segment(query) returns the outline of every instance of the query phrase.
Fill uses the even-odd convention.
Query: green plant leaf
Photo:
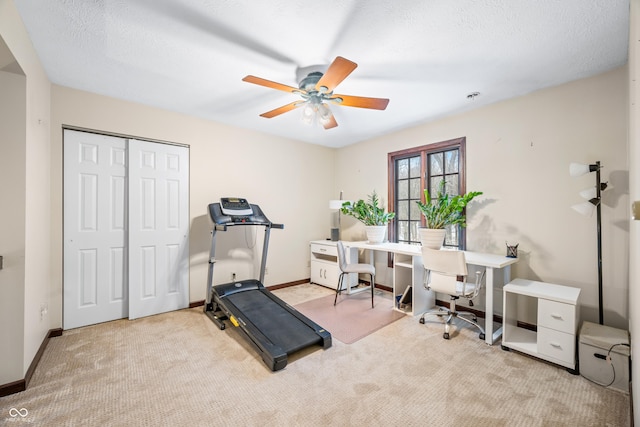
[[[357,220],[368,226],[381,225],[387,225],[389,221],[395,217],[395,213],[391,212],[385,212],[385,208],[379,205],[379,199],[377,194],[374,189],[373,193],[368,196],[368,203],[361,199],[354,203],[348,202],[343,203],[341,210],[342,214],[348,215],[353,217]]]
[[[476,197],[483,194],[482,192],[473,191],[463,195],[450,195],[445,192],[445,187],[446,183],[443,179],[440,184],[438,191],[434,199],[429,193],[427,189],[424,190],[425,202],[417,201],[418,206],[422,214],[425,218],[427,228],[441,229],[449,225],[459,224],[464,227],[466,224],[466,219],[463,213],[467,205]]]

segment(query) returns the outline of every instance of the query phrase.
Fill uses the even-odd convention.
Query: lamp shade
[[[596,206],[590,202],[584,202],[582,203],[573,205],[572,208],[573,209],[582,215],[591,217],[592,216]]]
[[[587,200],[589,200],[597,197],[596,187],[592,187],[582,191],[579,193],[581,197]]]
[[[569,170],[570,176],[574,177],[583,175],[590,172],[590,168],[589,165],[572,162],[569,166]]]
[[[332,114],[329,108],[325,103],[321,103],[318,107],[317,113],[319,122],[323,125],[327,124],[331,118]]]
[[[588,173],[598,171],[600,170],[600,162],[596,162],[595,164],[583,164],[572,162],[569,168],[570,176],[574,177],[582,175]]]
[[[329,209],[334,210],[339,210],[342,206],[342,204],[346,201],[340,200],[330,200],[329,203]]]
[[[598,197],[597,191],[597,187],[592,187],[582,191],[579,193],[582,198],[589,200],[593,199]],[[607,184],[609,183],[601,183],[600,186],[600,190],[603,191],[607,189],[608,188],[612,188]]]
[[[304,124],[311,125],[314,121],[316,112],[316,108],[312,105],[308,104],[303,107],[302,112],[302,120]]]

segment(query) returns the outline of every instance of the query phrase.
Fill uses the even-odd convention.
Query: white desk
[[[491,346],[502,334],[502,326],[493,331],[494,295],[494,280],[495,270],[502,270],[504,284],[510,283],[511,277],[510,266],[518,261],[518,258],[509,258],[505,256],[468,251],[464,251],[467,264],[486,267],[485,304],[485,342]],[[435,299],[423,296],[428,293],[422,285],[423,272],[418,270],[423,270],[421,246],[398,243],[391,243],[371,244],[365,241],[351,242],[343,241],[345,247],[369,250],[371,264],[373,264],[374,252],[379,251],[412,257],[411,265],[413,270],[413,304],[417,304],[410,314],[418,314],[416,310],[426,311],[435,305]],[[394,279],[394,299],[396,294],[396,284]],[[431,303],[429,307],[421,307],[425,304]]]

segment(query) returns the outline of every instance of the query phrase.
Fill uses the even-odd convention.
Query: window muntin
[[[389,154],[389,200],[394,202],[392,208],[396,213],[396,218],[390,230],[390,241],[419,244],[418,228],[425,224],[416,202],[420,200],[424,201],[423,189],[426,188],[433,195],[437,192],[442,181],[446,181],[445,192],[452,195],[465,194],[464,165],[465,137],[453,140],[437,143]],[[457,247],[463,249],[465,245],[465,237],[464,228],[456,225],[447,227],[445,246]]]

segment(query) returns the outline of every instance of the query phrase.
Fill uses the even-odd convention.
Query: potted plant
[[[445,227],[452,225],[466,226],[466,218],[464,214],[464,210],[469,203],[476,197],[484,193],[476,191],[461,195],[448,195],[445,190],[446,181],[442,180],[437,193],[433,199],[426,188],[424,191],[425,197],[425,203],[417,201],[420,210],[426,221],[425,227],[419,228],[421,243],[425,246],[436,249],[440,249],[444,241],[446,233]]]
[[[347,215],[351,216],[365,225],[365,231],[367,234],[367,238],[370,243],[380,243],[384,241],[387,225],[391,219],[395,218],[395,213],[391,212],[385,212],[385,208],[379,205],[379,199],[375,190],[368,197],[367,203],[361,199],[353,203],[349,201],[344,202],[341,209],[341,213]]]

